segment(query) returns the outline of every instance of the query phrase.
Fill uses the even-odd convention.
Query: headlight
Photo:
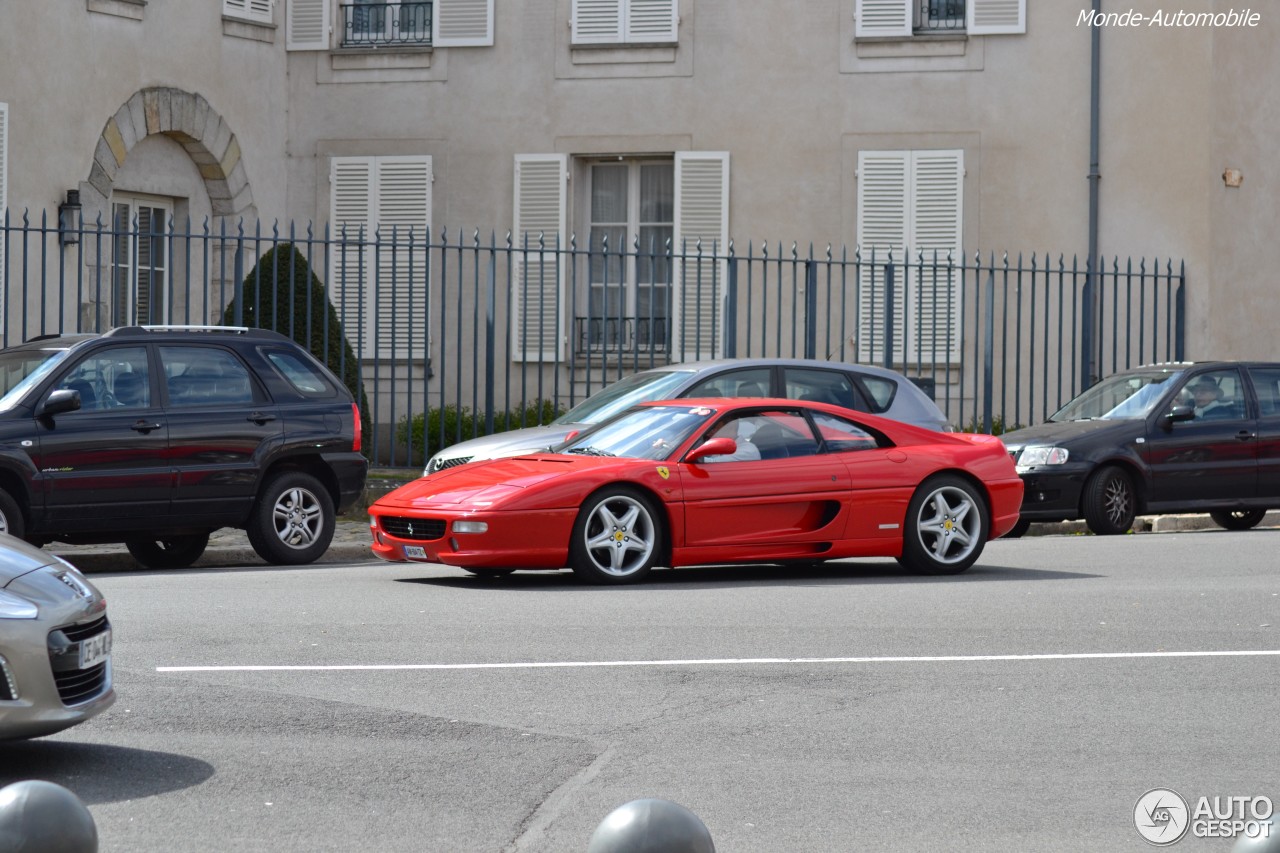
[[[36,619],[39,613],[37,605],[23,598],[4,590],[0,590],[0,619]]]
[[[1050,465],[1061,465],[1067,463],[1069,456],[1069,449],[1053,446],[1029,445],[1023,449],[1018,459],[1017,467],[1019,471],[1035,467]]]

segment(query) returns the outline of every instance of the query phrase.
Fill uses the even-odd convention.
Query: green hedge
[[[396,438],[401,447],[413,447],[409,464],[413,465],[424,464],[433,455],[442,449],[458,442],[481,436],[487,435],[484,413],[475,413],[467,406],[457,407],[451,404],[441,408],[432,408],[411,418],[402,418],[397,425]],[[556,406],[552,401],[536,400],[513,410],[494,413],[494,434],[520,428],[547,424],[564,413],[566,409]]]
[[[360,365],[344,333],[337,313],[327,296],[324,285],[311,270],[304,256],[290,243],[281,243],[266,252],[243,281],[240,315],[237,319],[237,302],[234,298],[223,314],[223,324],[270,329],[292,338],[323,362],[338,376],[359,402],[366,452],[371,444],[371,417],[360,374]]]

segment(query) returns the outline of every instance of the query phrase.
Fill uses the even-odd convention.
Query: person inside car
[[[1191,383],[1189,387],[1192,394],[1196,419],[1231,417],[1231,408],[1229,404],[1223,402],[1220,388],[1214,380],[1207,376],[1202,376]]]
[[[700,461],[708,463],[714,463],[736,461],[754,461],[762,459],[760,451],[751,441],[751,436],[756,432],[756,425],[748,418],[743,417],[728,421],[715,431],[713,438],[727,437],[735,440],[738,449],[732,454],[723,454],[703,457]]]

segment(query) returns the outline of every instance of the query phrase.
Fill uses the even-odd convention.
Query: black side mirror
[[[81,397],[78,390],[64,388],[55,390],[37,407],[36,417],[49,417],[54,415],[81,409]]]
[[[1175,422],[1183,422],[1193,420],[1195,417],[1194,407],[1186,404],[1176,404],[1161,418],[1161,424],[1166,430],[1170,430]]]

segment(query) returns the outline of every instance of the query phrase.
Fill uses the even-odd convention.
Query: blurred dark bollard
[[[0,789],[0,851],[7,853],[98,853],[98,840],[96,826],[88,809],[76,795],[64,787],[46,781],[30,780],[15,783]]]
[[[1273,816],[1270,820],[1262,821],[1258,824],[1259,833],[1252,837],[1245,835],[1237,835],[1237,842],[1232,848],[1232,853],[1280,853],[1280,824]]]
[[[586,853],[714,853],[714,845],[708,829],[695,814],[674,802],[660,799],[641,799],[624,804],[613,811],[602,821],[591,837]]]

